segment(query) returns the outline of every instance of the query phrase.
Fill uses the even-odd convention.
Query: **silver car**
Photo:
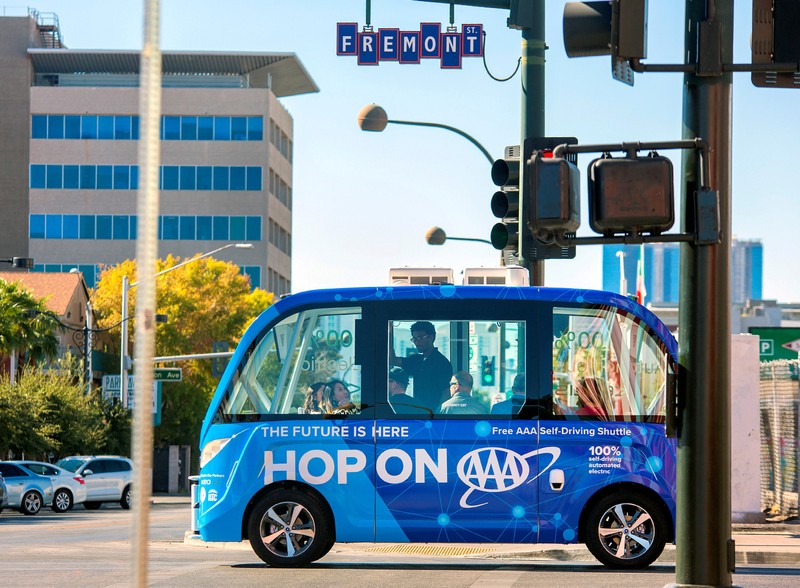
[[[117,502],[124,509],[130,509],[132,500],[132,475],[133,463],[128,458],[117,456],[71,456],[59,460],[56,465],[83,477],[85,481],[87,492],[86,498],[83,504],[87,510],[96,510],[105,502]]]
[[[53,492],[52,481],[48,477],[41,476],[16,463],[0,462],[0,473],[4,479],[8,495],[6,506],[17,509],[25,515],[36,515],[42,507],[52,504]]]
[[[3,476],[0,474],[0,514],[6,505],[7,499],[7,492],[6,487]]]
[[[82,476],[66,470],[55,465],[43,462],[18,460],[12,462],[23,466],[35,473],[50,478],[53,485],[53,491],[52,510],[61,513],[72,509],[74,505],[83,503],[86,499],[87,491],[85,481]]]

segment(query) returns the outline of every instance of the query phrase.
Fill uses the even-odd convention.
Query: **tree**
[[[252,320],[273,302],[273,295],[259,288],[251,290],[248,278],[242,275],[235,264],[208,258],[204,258],[159,277],[156,285],[157,311],[168,315],[169,323],[156,325],[156,356],[181,355],[210,352],[215,341],[228,341],[234,346]],[[196,445],[203,418],[216,385],[216,380],[211,376],[211,360],[182,361],[183,382],[162,383],[162,422],[154,431],[156,445],[183,444]],[[121,301],[122,279],[126,274],[132,283],[137,279],[135,261],[127,260],[102,272],[93,299],[101,324],[112,324],[121,321]],[[169,256],[156,264],[158,272],[182,263],[180,258]],[[120,331],[114,328],[111,332],[117,354]],[[135,315],[135,296],[130,296],[128,316]],[[135,338],[134,325],[128,323],[132,346]]]
[[[48,312],[44,299],[36,298],[18,282],[14,283],[0,279],[0,356],[8,355],[12,357],[10,380],[13,385],[15,381],[15,359],[18,354],[22,353],[27,361],[38,361],[46,358],[50,359],[56,357],[59,347],[59,340],[55,333],[60,329],[57,319]]]
[[[17,384],[13,386],[8,378],[0,378],[0,456],[12,455],[19,457],[46,459],[51,455],[57,457],[74,454],[111,453],[128,453],[128,446],[108,442],[119,438],[119,431],[129,439],[130,428],[107,417],[106,413],[114,409],[98,398],[87,396],[80,381],[81,369],[77,359],[68,354],[46,371],[37,366],[26,366],[21,372]]]

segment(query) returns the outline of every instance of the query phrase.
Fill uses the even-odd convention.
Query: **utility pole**
[[[733,0],[686,0],[684,31],[686,63],[707,65],[684,74],[683,138],[703,137],[709,145],[710,173],[707,184],[719,194],[719,217],[722,239],[717,245],[683,244],[681,253],[680,338],[679,360],[682,374],[679,390],[677,469],[677,533],[676,586],[731,586],[734,563],[734,546],[731,538],[730,401],[730,328],[731,152],[731,72],[723,72],[721,64],[732,62],[733,30]],[[694,231],[694,199],[701,180],[695,175],[697,151],[686,150],[683,157],[683,222],[685,231]]]
[[[525,178],[524,146],[526,137],[545,137],[545,0],[530,0],[527,6],[520,2],[518,21],[509,25],[522,28],[522,62],[521,66],[522,92],[521,126],[520,149],[521,154],[520,169],[520,186],[524,186]],[[527,232],[523,227],[525,216],[524,208],[528,203],[524,202],[524,198],[520,198],[519,210],[520,226],[520,244],[519,253],[520,263],[529,270],[529,283],[533,286],[543,286],[545,278],[544,260],[528,259],[530,252],[523,247],[527,240],[522,236]]]

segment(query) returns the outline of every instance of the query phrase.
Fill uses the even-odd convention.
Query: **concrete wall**
[[[27,55],[27,48],[33,44],[36,30],[32,20],[27,17],[0,17],[0,211],[0,257],[29,256],[28,243],[28,152],[30,131],[29,126],[29,92],[31,76],[31,69]]]
[[[731,356],[731,492],[732,521],[737,523],[754,522],[763,522],[765,518],[761,511],[760,422],[759,391],[760,384],[759,337],[747,334],[732,335]]]

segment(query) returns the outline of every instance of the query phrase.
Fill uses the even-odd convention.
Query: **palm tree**
[[[58,354],[59,340],[55,333],[61,328],[56,317],[47,311],[44,300],[35,298],[31,293],[21,287],[19,283],[10,283],[0,278],[0,356],[7,355],[11,357],[10,382],[14,383],[18,353],[22,352],[28,361],[38,361],[45,358],[54,358]]]

